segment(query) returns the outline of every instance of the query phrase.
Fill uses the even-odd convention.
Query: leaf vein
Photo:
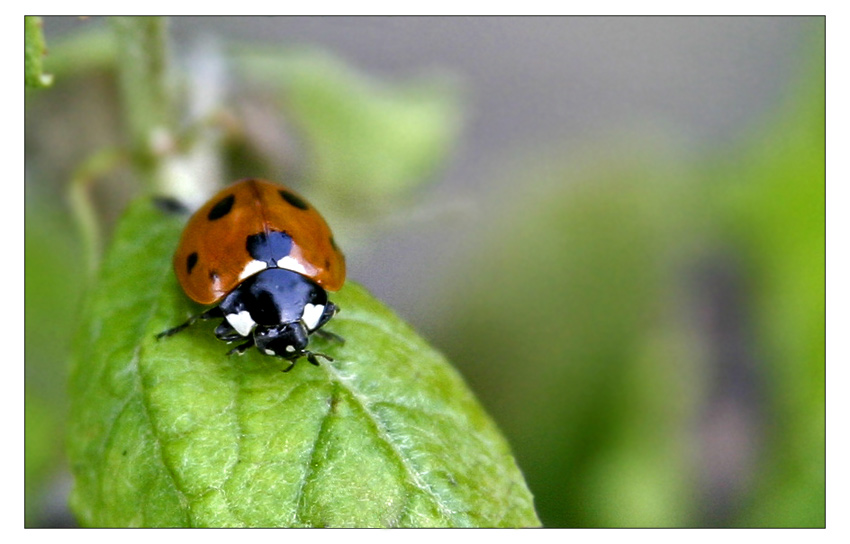
[[[424,475],[418,471],[410,463],[383,423],[378,415],[371,411],[368,402],[360,391],[351,383],[343,378],[337,369],[330,364],[322,365],[338,386],[345,388],[367,416],[375,428],[378,438],[386,444],[390,450],[397,458],[399,463],[417,488],[425,491],[430,495],[443,516],[449,517],[453,514],[452,510],[424,479]]]
[[[311,449],[306,468],[298,489],[294,503],[295,504],[294,521],[293,526],[298,522],[303,522],[302,515],[305,505],[302,504],[305,488],[314,474],[317,461],[316,457],[322,438],[327,432],[328,423],[333,416],[332,406],[337,399],[338,392],[336,388],[331,391],[331,396],[327,404],[327,411],[324,416]]]

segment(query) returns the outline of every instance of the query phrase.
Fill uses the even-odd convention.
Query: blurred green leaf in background
[[[295,49],[287,52],[240,48],[235,54],[246,78],[274,83],[280,91],[275,100],[282,111],[290,112],[290,120],[303,141],[311,182],[319,186],[331,205],[343,208],[342,212],[357,215],[372,215],[392,206],[398,207],[412,188],[433,178],[434,166],[444,164],[458,136],[461,114],[455,86],[443,75],[407,82],[391,83],[366,77],[329,54],[313,50]]]
[[[750,308],[755,344],[761,358],[759,368],[764,416],[764,453],[752,476],[754,489],[738,522],[743,525],[796,526],[825,526],[825,220],[826,193],[825,176],[825,45],[822,20],[805,45],[808,56],[783,108],[743,144],[741,152],[733,153],[711,173],[710,183],[724,181],[730,185],[728,194],[718,196],[724,238],[741,261],[742,280],[751,295]]]
[[[812,21],[796,85],[780,106],[741,140],[708,158],[684,154],[671,137],[646,125],[640,135],[624,134],[583,142],[580,149],[535,157],[532,165],[510,170],[508,175],[523,180],[487,203],[479,229],[443,284],[458,287],[440,297],[447,302],[431,335],[461,368],[509,436],[536,500],[541,520],[548,527],[673,527],[692,526],[821,527],[825,525],[825,336],[824,34],[822,21]]]

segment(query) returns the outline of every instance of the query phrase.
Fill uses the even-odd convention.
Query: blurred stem
[[[97,212],[91,198],[90,190],[93,182],[126,161],[127,155],[123,150],[115,148],[108,148],[100,151],[91,156],[76,169],[70,183],[69,195],[70,207],[75,218],[80,232],[88,274],[92,274],[97,269],[101,252],[101,235]]]
[[[25,16],[25,86],[29,88],[40,88],[50,86],[53,80],[52,75],[43,73],[43,58],[46,53],[46,47],[42,30],[42,21],[41,17],[31,16]]]
[[[169,182],[162,172],[162,156],[173,149],[174,135],[173,95],[167,79],[168,49],[167,44],[166,19],[162,17],[113,17],[111,21],[115,36],[117,48],[119,81],[124,120],[134,164],[148,188],[164,192]]]

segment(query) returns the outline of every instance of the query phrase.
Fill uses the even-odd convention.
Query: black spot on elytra
[[[324,263],[326,271],[328,269],[330,269],[330,263],[329,259],[326,259]]]
[[[269,267],[277,267],[277,261],[289,255],[292,247],[292,239],[287,233],[279,231],[272,231],[268,233],[262,232],[247,237],[246,242],[246,249],[252,258],[266,263]]]
[[[280,190],[279,192],[282,197],[286,202],[295,207],[302,210],[306,210],[310,207],[305,201],[298,196],[286,190]]]
[[[198,261],[198,256],[197,252],[192,252],[187,258],[186,264],[187,266],[187,274],[191,274],[192,270],[196,265]]]
[[[216,220],[228,214],[231,210],[235,200],[235,196],[232,193],[219,201],[211,208],[208,214],[208,219],[211,221]]]

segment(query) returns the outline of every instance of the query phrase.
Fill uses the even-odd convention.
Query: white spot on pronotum
[[[256,324],[251,317],[248,311],[243,310],[242,312],[236,313],[226,314],[225,317],[229,324],[242,336],[248,336]]]
[[[285,349],[286,351],[291,353],[296,351],[295,347],[291,345],[287,345]]]
[[[309,330],[312,331],[316,328],[322,316],[325,307],[322,305],[314,305],[310,303],[306,304],[302,315],[302,319]]]
[[[307,271],[304,266],[291,256],[287,256],[277,261],[278,267],[293,271],[302,274],[307,274]]]
[[[257,260],[253,260],[246,264],[239,276],[239,280],[241,281],[250,276],[268,267],[265,262]]]
[[[273,350],[269,349],[266,349],[264,350],[265,354],[272,356],[276,354],[275,353]]]

